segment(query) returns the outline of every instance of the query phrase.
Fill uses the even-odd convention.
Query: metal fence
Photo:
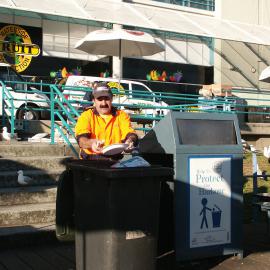
[[[126,110],[130,115],[132,121],[140,124],[136,129],[146,132],[161,119],[171,110],[178,111],[186,111],[195,113],[206,112],[233,113],[237,114],[240,121],[253,120],[264,122],[270,122],[270,92],[266,91],[259,91],[255,98],[251,89],[246,89],[234,88],[231,96],[220,96],[204,97],[197,94],[158,92],[147,93],[143,91],[133,90],[136,94],[136,100],[133,99],[129,92],[114,90],[114,97],[120,97],[126,94],[124,102],[116,98],[114,100],[114,106]],[[24,114],[18,114],[18,111],[34,112],[41,117],[42,113],[46,112],[48,118],[51,122],[51,143],[55,144],[55,132],[57,132],[72,149],[72,138],[74,142],[74,128],[77,118],[83,110],[86,105],[91,106],[92,102],[83,98],[85,92],[91,92],[92,90],[86,87],[75,87],[61,86],[53,84],[45,84],[26,82],[6,81],[5,83],[0,80],[0,85],[2,88],[2,124],[5,125],[5,121],[9,121],[11,134],[15,134],[15,122],[18,117]],[[71,99],[66,90],[71,90],[77,98]],[[44,106],[34,106],[34,104],[44,104]],[[56,119],[62,123],[60,125],[56,123]],[[145,104],[145,100],[153,102]],[[170,105],[166,105],[168,100],[170,100]],[[47,91],[40,91],[40,89],[47,89]],[[24,94],[18,97],[18,93]],[[25,120],[27,120],[27,114],[25,114]],[[30,98],[35,96],[35,100]],[[246,99],[242,97],[246,95]]]

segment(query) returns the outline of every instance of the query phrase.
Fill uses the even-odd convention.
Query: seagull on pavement
[[[30,184],[33,180],[32,178],[28,176],[24,176],[23,173],[23,172],[24,171],[20,170],[16,173],[18,173],[18,183],[22,185],[26,185]]]
[[[11,134],[9,132],[8,134],[7,127],[3,127],[2,138],[10,143],[11,138]]]

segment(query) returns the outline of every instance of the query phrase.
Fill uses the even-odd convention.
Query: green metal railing
[[[16,81],[6,81],[5,82],[0,81],[2,89],[2,105],[3,103],[2,110],[2,125],[5,125],[6,119],[9,119],[10,128],[11,130],[11,134],[14,134],[15,128],[15,119],[17,118],[16,111],[21,110],[27,111],[28,110],[36,111],[40,112],[45,110],[49,111],[49,107],[41,107],[41,108],[33,106],[33,103],[37,103],[42,104],[46,106],[50,103],[50,100],[44,100],[43,96],[39,96],[39,94],[44,94],[47,92],[42,92],[37,89],[33,89],[32,90],[33,86],[42,85],[39,83],[35,83]],[[28,99],[26,95],[35,94],[40,98],[36,98],[35,100]],[[25,96],[20,98],[16,97],[16,92],[25,95]],[[49,87],[49,84],[43,85]]]
[[[127,102],[122,103],[113,103],[116,107],[134,112],[130,114],[131,120],[143,124],[137,130],[146,132],[167,113],[171,110],[180,111],[185,111],[197,113],[202,112],[234,113],[240,115],[262,115],[270,118],[270,106],[265,104],[270,104],[270,91],[258,91],[263,98],[248,97],[244,99],[235,95],[241,94],[256,93],[256,90],[235,88],[233,91],[233,96],[223,97],[204,98],[195,94],[187,94],[160,92],[146,93],[145,91],[133,90],[134,95],[141,100],[151,100],[157,102],[162,101],[166,103],[167,100],[174,101],[174,105],[168,105],[164,106],[160,105],[154,106],[150,104],[131,104],[127,101],[135,101],[129,91],[126,91]],[[40,90],[34,89],[40,84],[27,82],[4,82],[0,81],[3,95],[2,96],[2,116],[2,122],[7,118],[10,124],[11,135],[14,135],[15,131],[16,111],[19,108],[15,106],[16,101],[22,101],[26,103],[24,109],[30,109],[38,111],[47,110],[50,114],[51,125],[50,144],[56,144],[55,135],[56,129],[65,143],[69,145],[73,152],[77,154],[72,142],[75,138],[74,129],[77,118],[82,111],[82,105],[92,105],[92,101],[85,101],[81,99],[86,91],[91,92],[91,89],[86,87],[58,87],[57,85],[49,84],[44,85],[49,90],[41,93],[49,95],[48,107],[44,108],[33,108],[29,105],[33,100],[20,98],[16,98],[13,92],[33,93],[40,94]],[[71,100],[62,92],[67,89],[72,90],[79,99]],[[123,91],[113,90],[113,94],[117,96],[123,95]],[[264,105],[250,105],[253,101],[259,103],[264,102]],[[10,87],[6,87],[7,83],[14,85],[12,92]],[[24,87],[17,87],[21,84]],[[60,123],[56,122],[56,118]]]
[[[54,144],[55,142],[55,128],[57,129],[59,133],[63,138],[66,143],[67,143],[74,153],[78,156],[78,154],[76,150],[72,144],[69,139],[69,135],[71,135],[73,139],[74,137],[75,139],[75,134],[73,130],[73,126],[74,127],[76,123],[76,119],[74,119],[80,115],[80,114],[64,96],[57,86],[51,84],[50,89],[50,98],[51,102],[50,106],[51,116],[51,143]],[[55,114],[61,120],[62,126],[66,129],[66,134],[60,126],[55,124]],[[67,117],[66,119],[64,116],[65,114]]]
[[[2,88],[2,98],[1,102],[2,106],[2,126],[5,126],[6,122],[5,121],[6,119],[5,114],[9,107],[12,108],[8,111],[10,112],[10,119],[11,119],[10,123],[11,129],[11,133],[14,134],[15,126],[14,122],[15,120],[14,107],[13,98],[11,94],[8,90],[5,84],[1,81],[0,80],[0,84]]]

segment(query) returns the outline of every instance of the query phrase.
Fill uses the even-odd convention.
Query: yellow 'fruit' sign
[[[38,45],[32,43],[31,39],[27,31],[21,27],[16,25],[7,25],[0,29],[0,62],[10,63],[15,68],[17,72],[21,72],[25,70],[29,65],[31,61],[32,57],[37,57],[40,53],[40,49]]]
[[[37,56],[40,54],[40,50],[38,45],[32,44],[23,43],[21,44],[12,43],[10,42],[0,41],[0,52],[2,53],[13,54],[29,56]]]

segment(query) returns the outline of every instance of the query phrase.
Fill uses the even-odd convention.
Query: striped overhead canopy
[[[243,42],[266,45],[270,45],[270,27],[256,25],[221,19],[214,16],[214,13],[205,11],[198,13],[187,12],[183,9],[179,8],[169,8],[170,5],[161,5],[160,7],[154,6],[159,2],[148,1],[143,3],[125,2],[114,0],[58,0],[44,0],[40,1],[32,0],[0,0],[0,12],[6,12],[12,14],[22,14],[19,12],[29,12],[36,15],[50,15],[87,20],[92,20],[102,22],[114,23],[151,29],[186,34]]]

